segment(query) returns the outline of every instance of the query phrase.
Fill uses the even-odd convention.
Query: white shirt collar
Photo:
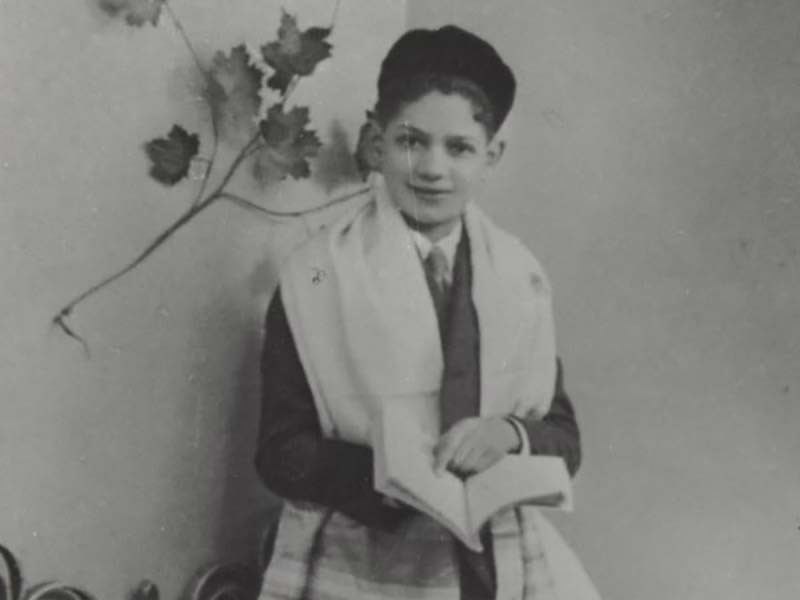
[[[453,230],[441,239],[434,243],[423,234],[410,228],[408,228],[413,241],[423,261],[425,260],[435,246],[440,248],[444,253],[448,261],[448,267],[451,277],[455,258],[456,251],[461,238],[463,227],[462,221],[459,220]]]

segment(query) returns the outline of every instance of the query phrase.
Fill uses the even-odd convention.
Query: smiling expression
[[[461,217],[467,202],[481,195],[486,176],[502,155],[502,143],[490,139],[484,126],[475,120],[472,102],[460,94],[448,94],[432,91],[414,101],[404,104],[386,124],[380,139],[381,169],[391,198],[399,209],[419,226],[420,230],[434,241],[446,235]]]

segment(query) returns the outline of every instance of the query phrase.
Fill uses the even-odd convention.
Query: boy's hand
[[[463,419],[452,426],[439,440],[434,450],[434,468],[439,475],[447,469],[460,476],[464,477],[478,473],[488,468],[497,462],[505,455],[517,449],[520,443],[519,435],[513,425],[500,416],[488,416]]]

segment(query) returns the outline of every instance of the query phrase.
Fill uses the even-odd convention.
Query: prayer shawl
[[[436,316],[419,257],[406,226],[379,179],[360,209],[318,234],[291,256],[281,273],[281,289],[289,323],[314,398],[323,434],[370,446],[372,422],[386,403],[402,406],[425,430],[438,435],[440,389],[444,363]],[[460,589],[451,533],[425,515],[411,517],[394,532],[373,530],[335,511],[317,505],[287,502],[281,515],[273,557],[265,574],[260,600],[338,600],[383,599],[458,600]],[[471,248],[472,292],[480,329],[480,415],[546,413],[552,398],[556,364],[550,288],[539,264],[520,242],[493,224],[472,202],[463,217]],[[497,577],[497,598],[528,600],[593,600],[598,597],[576,557],[548,522],[531,506],[503,511],[491,521]]]

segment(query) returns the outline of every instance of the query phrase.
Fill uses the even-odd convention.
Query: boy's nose
[[[442,178],[446,173],[446,160],[442,152],[434,147],[427,150],[419,155],[415,167],[415,174],[419,179],[427,181],[434,181]]]

